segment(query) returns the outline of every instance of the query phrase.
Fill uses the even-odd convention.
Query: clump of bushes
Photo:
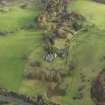
[[[83,93],[79,92],[72,98],[75,100],[79,100],[83,99]]]
[[[27,3],[24,3],[20,5],[21,10],[22,9],[26,9],[28,5]]]
[[[33,67],[40,67],[41,66],[41,62],[39,61],[32,61],[31,63],[30,61],[30,66]]]
[[[8,33],[9,32],[0,32],[0,36],[6,36]]]
[[[21,58],[24,60],[27,60],[28,58],[27,54],[25,53],[24,53]]]

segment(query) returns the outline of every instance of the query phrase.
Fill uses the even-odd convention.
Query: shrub
[[[74,21],[72,25],[74,29],[76,31],[77,31],[81,29],[83,24],[80,20],[75,20],[75,23]]]
[[[33,67],[40,67],[41,66],[41,62],[39,61],[34,61],[29,64]]]
[[[24,53],[22,56],[23,61],[24,60],[27,60],[28,59],[27,54]]]

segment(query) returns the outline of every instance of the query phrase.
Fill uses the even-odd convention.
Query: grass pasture
[[[77,37],[73,40],[71,44],[72,48],[70,49],[70,53],[72,60],[76,66],[74,71],[72,75],[69,77],[65,78],[65,83],[69,84],[68,85],[67,91],[67,95],[63,97],[54,97],[50,99],[52,100],[62,104],[75,105],[95,105],[91,99],[90,96],[90,91],[92,80],[94,80],[97,75],[105,66],[105,59],[102,58],[105,57],[105,5],[94,2],[90,0],[73,0],[69,5],[68,9],[70,12],[73,11],[78,12],[84,16],[89,24],[94,24],[92,28],[91,26],[88,31],[85,32],[85,31],[78,33]],[[33,96],[37,94],[46,92],[46,86],[47,84],[43,81],[44,82],[34,81],[29,81],[23,80],[23,75],[24,69],[28,61],[23,58],[25,57],[29,57],[30,55],[30,59],[34,60],[35,58],[38,59],[40,58],[41,52],[41,50],[39,46],[41,43],[39,43],[39,39],[41,36],[41,32],[35,28],[36,29],[29,30],[25,30],[21,28],[23,27],[29,23],[32,22],[35,17],[40,12],[36,9],[21,9],[17,7],[14,7],[14,9],[10,9],[9,11],[4,13],[0,12],[0,32],[8,32],[8,35],[4,36],[0,36],[0,87],[2,87],[22,93]],[[43,62],[46,68],[51,66],[52,67],[61,67],[62,62],[61,62],[57,59],[59,61],[49,65],[48,63]],[[82,92],[83,97],[80,99],[73,99],[80,94],[78,90],[81,86],[85,86]],[[86,77],[85,78],[84,81],[81,80],[82,76]],[[35,54],[34,51],[36,52],[40,52],[40,53]],[[31,57],[30,54],[34,54]]]
[[[22,80],[23,71],[24,71],[25,62],[26,62],[23,58],[24,56],[28,56],[35,47],[36,46],[38,46],[38,43],[35,42],[37,42],[39,37],[40,37],[40,32],[33,30],[29,31],[25,30],[22,30],[21,27],[23,27],[32,21],[34,21],[33,20],[37,14],[37,10],[36,12],[31,10],[23,10],[18,8],[14,8],[6,13],[0,13],[0,32],[8,32],[8,34],[9,35],[4,36],[0,36],[0,87],[4,87],[13,90],[17,90],[19,87]],[[10,32],[12,32],[13,30],[13,33],[9,33]]]
[[[105,39],[105,29],[104,31],[105,23],[104,25],[105,19],[105,15],[104,13],[105,9],[105,5],[101,4],[88,0],[78,0],[76,1],[72,1],[69,6],[68,10],[70,11],[74,11],[78,12],[84,16],[89,24],[93,24],[93,27],[90,27],[88,31],[86,32],[80,32],[75,39],[71,44],[72,48],[71,46],[70,54],[72,59],[76,66],[76,67],[73,74],[69,77],[65,78],[65,83],[69,84],[69,86],[67,90],[67,95],[63,97],[53,97],[51,98],[52,100],[62,104],[75,105],[95,105],[91,98],[90,90],[91,88],[91,84],[92,82],[100,71],[105,67],[105,62],[103,58],[103,57],[105,54],[105,43],[104,45]],[[82,86],[84,86],[84,88],[82,92],[82,96],[83,95],[81,99],[74,99],[74,97],[79,96],[80,92],[79,94],[78,89]],[[30,91],[28,91],[28,87],[26,90],[27,91],[23,91],[26,86],[23,86],[22,88],[23,93],[29,94],[31,91],[35,91],[32,88],[34,85],[29,89]],[[38,93],[42,92],[43,94],[43,89],[47,90],[45,89],[47,88],[40,89],[36,88],[40,91]],[[84,83],[82,80],[82,75],[86,77],[85,78]],[[59,63],[56,63],[57,68],[58,67],[60,66]],[[55,65],[50,65],[51,67]],[[89,8],[88,6],[89,4]],[[31,95],[33,95],[32,93]]]

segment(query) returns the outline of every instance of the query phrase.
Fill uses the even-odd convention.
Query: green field
[[[22,76],[23,74],[25,63],[24,56],[28,56],[35,47],[38,46],[39,43],[35,43],[37,42],[39,37],[40,37],[40,32],[36,31],[36,29],[34,30],[25,30],[20,28],[23,27],[33,21],[33,20],[37,14],[38,13],[33,10],[23,10],[18,8],[14,8],[14,9],[5,13],[0,13],[0,32],[8,32],[8,34],[7,36],[0,36],[0,86],[3,87],[8,88],[12,90],[17,90],[19,87],[22,80]],[[9,33],[10,32],[12,32],[13,30],[13,33]]]
[[[72,42],[70,52],[71,58],[74,63],[76,67],[73,73],[70,77],[65,78],[65,81],[69,84],[69,88],[67,90],[67,95],[63,97],[53,97],[52,100],[59,102],[63,104],[74,105],[95,105],[91,99],[90,96],[90,91],[92,79],[93,81],[97,75],[105,66],[105,61],[102,56],[105,56],[105,5],[96,3],[90,0],[73,0],[69,5],[68,9],[70,12],[73,11],[77,12],[83,15],[86,19],[88,24],[93,26],[90,26],[87,32],[79,32],[78,34]],[[34,85],[30,86],[27,83],[27,81],[23,81],[23,74],[27,60],[28,59],[24,59],[24,56],[29,57],[33,50],[41,49],[38,46],[40,45],[39,40],[41,36],[41,32],[35,28],[30,30],[23,29],[21,28],[33,21],[36,15],[40,12],[36,9],[21,9],[18,7],[13,8],[15,9],[8,10],[8,11],[4,13],[0,12],[0,32],[8,32],[7,36],[0,36],[0,87],[1,87],[21,92],[25,94],[32,95],[34,96],[36,94],[43,93],[46,89],[46,83],[40,83],[29,81]],[[76,100],[72,99],[79,94],[78,90],[81,86],[85,87],[82,94],[83,94],[83,98],[81,99]],[[85,76],[85,80],[83,83],[81,80],[81,73]],[[9,33],[9,32],[14,31],[13,33]],[[60,66],[59,64],[58,62],[58,66]],[[32,87],[35,86],[37,87]]]

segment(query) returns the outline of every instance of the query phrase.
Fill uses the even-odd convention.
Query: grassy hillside
[[[86,17],[87,21],[91,23],[96,25],[97,27],[102,29],[103,27],[104,29],[105,24],[104,26],[105,18],[105,12],[104,14],[105,10],[105,5],[103,4],[98,3],[91,0],[75,0],[77,1],[72,1],[72,4],[71,2],[68,8],[69,11],[76,11],[80,13],[84,16]]]
[[[69,85],[68,87],[66,96],[60,97],[55,97],[51,98],[52,100],[63,104],[74,105],[94,105],[94,104],[90,97],[90,93],[91,83],[99,72],[104,68],[105,62],[103,58],[105,55],[105,28],[105,5],[96,3],[90,0],[78,0],[74,1],[74,0],[69,4],[68,11],[74,11],[78,12],[84,16],[89,24],[95,24],[91,27],[89,27],[89,31],[83,32],[78,33],[77,37],[72,41],[71,46],[70,53],[72,61],[75,65],[76,67],[73,73],[70,77],[65,78],[65,80]],[[33,52],[34,51],[38,50],[40,53],[33,56],[32,55],[33,59],[37,58],[40,54],[41,52],[39,40],[41,36],[41,32],[35,28],[31,29],[24,29],[22,28],[33,22],[33,20],[37,15],[39,12],[36,8],[32,9],[21,9],[18,7],[14,7],[14,9],[11,9],[6,12],[0,12],[0,34],[4,33],[5,31],[5,36],[1,35],[0,37],[0,87],[3,87],[8,89],[13,90],[26,94],[34,96],[36,94],[44,93],[46,90],[46,83],[44,82],[34,81],[23,81],[23,73],[26,65],[27,59]],[[81,94],[82,94],[82,98],[80,99],[75,99],[75,97],[79,96],[81,92],[77,91],[82,87],[84,88]],[[58,62],[58,67],[62,66]],[[54,65],[49,65],[52,66],[56,66],[56,64],[52,64]]]
[[[78,1],[73,1],[70,5],[68,9],[70,10],[68,11],[74,11],[78,12],[83,15],[87,20],[89,24],[93,24],[96,26],[90,27],[90,28],[88,32],[80,32],[73,42],[72,41],[72,46],[71,53],[73,62],[75,62],[76,66],[76,68],[71,78],[67,78],[67,80],[70,84],[68,91],[68,96],[66,97],[61,98],[61,101],[62,99],[64,103],[68,102],[68,104],[73,105],[94,105],[94,104],[90,97],[91,97],[90,93],[91,83],[93,79],[94,81],[95,76],[98,75],[99,71],[101,71],[105,66],[105,62],[103,58],[103,57],[105,54],[105,48],[104,44],[105,40],[105,35],[103,29],[104,31],[105,26],[104,21],[105,23],[105,12],[104,14],[105,9],[105,5],[96,3],[91,1],[86,0],[76,0]],[[82,91],[83,97],[84,98],[75,100],[72,98],[75,96],[79,96],[79,94],[80,94],[78,90],[81,86],[84,86],[83,93]],[[83,75],[85,78],[84,82],[81,78],[82,78]],[[100,30],[101,28],[101,32]]]
[[[27,57],[30,52],[36,47],[34,46],[38,46],[39,43],[35,43],[37,42],[39,37],[40,37],[40,32],[38,32],[35,30],[29,30],[23,29],[21,28],[31,23],[37,14],[37,11],[31,10],[24,10],[18,8],[18,7],[13,9],[5,13],[0,12],[0,31],[2,35],[3,31],[6,35],[2,36],[1,34],[0,39],[0,87],[5,87],[13,90],[17,90],[19,87],[22,80],[22,76],[24,69],[25,63],[24,56],[26,56]]]
[[[88,24],[92,25],[93,24],[93,26],[91,26],[87,32],[82,32],[78,33],[77,37],[75,37],[75,39],[71,44],[71,50],[70,48],[72,63],[73,61],[76,66],[76,67],[71,77],[65,78],[66,83],[69,84],[69,88],[67,90],[67,95],[63,97],[52,97],[51,99],[62,104],[75,105],[95,105],[92,100],[91,97],[90,90],[92,81],[94,80],[96,76],[104,67],[105,62],[103,58],[104,56],[105,50],[105,46],[104,44],[105,40],[104,36],[105,38],[104,31],[105,33],[104,26],[105,28],[104,21],[105,21],[104,19],[105,13],[104,15],[105,5],[94,2],[87,0],[86,1],[82,0],[78,0],[76,1],[72,1],[69,6],[68,10],[71,12],[72,11],[78,12],[83,15],[86,19],[88,23]],[[27,81],[29,82],[24,81],[24,82],[21,88],[20,87],[20,92],[25,93],[29,95],[33,95],[41,93],[44,93],[46,90],[46,86],[45,84],[43,88],[39,88],[39,86],[43,86],[43,82],[39,83],[36,82],[32,83],[32,81]],[[82,93],[82,98],[80,99],[75,99],[75,97],[79,97]],[[83,88],[82,92],[78,92],[81,87]],[[61,65],[57,64],[57,67]],[[34,92],[34,87],[36,87],[35,90]],[[34,85],[29,85],[29,84],[33,84]],[[51,67],[54,65],[50,66]],[[84,76],[84,80],[83,78]]]

